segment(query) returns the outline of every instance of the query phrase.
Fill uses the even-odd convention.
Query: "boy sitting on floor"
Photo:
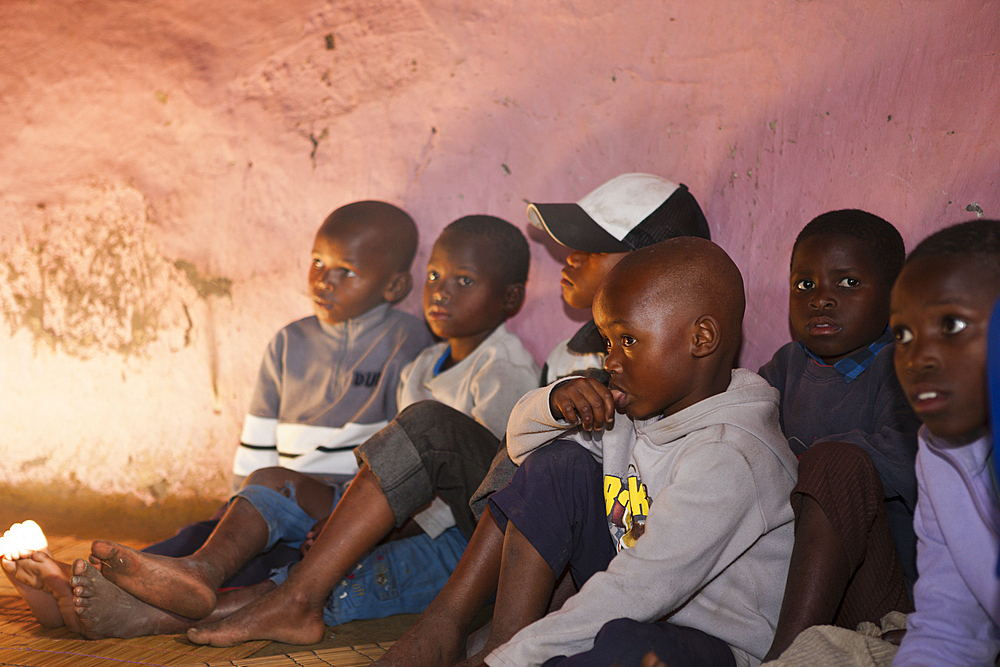
[[[528,216],[533,225],[546,230],[558,243],[571,249],[561,275],[562,297],[573,308],[591,310],[596,291],[610,270],[630,252],[676,236],[697,236],[709,239],[709,228],[699,205],[687,188],[651,174],[631,173],[617,176],[584,196],[578,203],[534,203],[528,206]],[[509,481],[516,468],[507,453],[505,444],[484,441],[475,448],[481,452],[496,452],[491,468],[477,488],[469,485],[463,491],[479,521],[466,511],[467,519],[476,529],[455,571],[444,588],[413,626],[377,663],[410,667],[451,665],[461,659],[485,636],[484,632],[467,640],[468,628],[480,610],[496,592],[504,536],[486,506],[486,498]],[[571,374],[607,378],[603,366],[607,348],[592,319],[573,336],[553,349],[543,370],[542,384]],[[430,406],[422,404],[406,409],[396,421],[414,442],[441,442],[441,438],[419,437],[422,421],[432,422],[452,434],[452,438],[469,444],[477,438],[461,425],[469,420],[455,413],[422,415]],[[444,454],[438,447],[421,447],[427,451],[424,477],[437,479],[435,462]],[[565,577],[550,605],[556,609],[566,594],[574,590],[570,577]],[[494,624],[491,640],[502,643],[520,627],[504,630]]]
[[[74,611],[87,636],[130,636],[183,631],[214,610],[208,621],[221,619],[252,600],[256,602],[232,621],[246,631],[262,631],[290,643],[316,643],[325,634],[324,624],[422,609],[445,581],[466,543],[457,529],[448,529],[435,539],[424,533],[386,543],[369,555],[359,535],[381,528],[387,518],[377,511],[350,501],[350,492],[342,498],[311,549],[280,586],[281,577],[250,588],[224,593],[216,600],[217,586],[248,558],[280,540],[301,542],[315,522],[326,517],[337,498],[333,490],[315,479],[289,470],[273,468],[252,473],[207,543],[189,558],[173,559],[138,553],[109,542],[95,541],[91,559],[102,572],[80,559],[74,565]],[[528,244],[518,229],[492,216],[469,216],[449,225],[438,239],[431,254],[424,292],[424,310],[433,330],[448,341],[426,350],[405,372],[400,401],[436,396],[487,422],[483,425],[499,433],[515,400],[535,384],[539,368],[517,339],[502,324],[521,307],[528,264]],[[365,465],[352,485],[366,482],[371,475]],[[205,631],[214,638],[227,631],[225,626]],[[391,511],[383,535],[393,526]],[[259,625],[253,627],[242,624],[247,617]],[[380,454],[392,458],[391,450]]]
[[[944,229],[922,241],[911,253],[893,290],[890,323],[895,339],[895,368],[907,397],[924,424],[920,431],[916,471],[919,487],[915,524],[917,534],[919,578],[914,589],[915,611],[908,616],[906,633],[893,663],[894,667],[917,665],[993,667],[1000,652],[1000,579],[997,572],[1000,512],[994,468],[996,424],[990,425],[986,375],[987,333],[991,315],[1000,295],[1000,220],[975,220]]]
[[[351,450],[396,417],[400,371],[433,341],[423,321],[391,307],[409,295],[412,286],[411,265],[417,248],[418,230],[409,215],[391,204],[375,201],[361,201],[342,206],[329,215],[315,235],[308,276],[308,290],[315,315],[286,325],[270,342],[263,358],[234,461],[234,492],[252,471],[277,465],[346,485],[358,469]],[[147,552],[170,556],[188,556],[201,546],[218,522],[218,518],[185,526],[172,538],[146,548]],[[250,585],[265,580],[272,569],[298,560],[298,551],[283,544],[248,563],[226,586]]]
[[[903,240],[891,223],[861,210],[841,210],[821,214],[801,230],[792,249],[788,314],[797,340],[782,347],[759,373],[781,393],[781,423],[793,453],[799,456],[798,481],[790,499],[796,515],[796,537],[779,621],[767,660],[779,656],[802,630],[814,625],[835,625],[853,630],[863,621],[877,623],[889,611],[912,611],[908,588],[916,578],[915,538],[912,521],[917,496],[914,464],[918,423],[892,367],[892,337],[888,329],[890,291],[905,257]]]
[[[638,637],[643,622],[664,618],[659,653],[672,666],[753,664],[768,650],[793,540],[792,513],[786,498],[795,483],[796,461],[778,427],[778,392],[751,371],[732,368],[739,345],[745,301],[740,271],[720,247],[699,238],[676,238],[631,253],[612,270],[596,295],[593,316],[609,350],[605,366],[611,377],[609,387],[591,378],[573,378],[527,394],[517,405],[508,425],[508,450],[520,466],[509,484],[489,498],[491,513],[506,531],[494,623],[528,625],[485,658],[489,665],[537,665],[594,649],[566,664],[637,665],[649,649]],[[541,618],[556,578],[568,566],[581,589],[559,610]]]

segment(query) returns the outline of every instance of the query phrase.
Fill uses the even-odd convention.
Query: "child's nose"
[[[438,286],[434,288],[431,296],[432,302],[437,303],[443,303],[450,300],[450,294],[444,286],[439,284]]]
[[[579,268],[582,264],[584,255],[578,251],[573,251],[567,256],[565,261],[570,267],[575,268]]]
[[[621,367],[616,349],[609,350],[604,362],[604,370],[610,373],[615,374],[620,373]]]
[[[336,282],[336,273],[332,269],[319,276],[318,284],[320,288],[328,291],[334,289]]]
[[[810,304],[813,308],[820,309],[826,309],[836,307],[836,301],[831,292],[827,290],[817,287],[814,291],[810,300]]]
[[[905,368],[911,372],[919,372],[928,370],[934,368],[938,365],[938,358],[936,349],[932,342],[922,341],[918,338],[916,338],[906,345],[905,353]]]

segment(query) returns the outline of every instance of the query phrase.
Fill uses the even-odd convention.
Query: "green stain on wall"
[[[204,299],[210,296],[223,296],[231,298],[232,279],[221,277],[203,278],[199,273],[196,266],[192,263],[185,260],[177,260],[172,264],[179,270],[183,271],[189,282],[195,289],[199,297]]]
[[[158,337],[164,301],[160,286],[170,279],[171,266],[154,252],[147,239],[150,223],[144,203],[134,190],[112,188],[95,188],[94,200],[76,208],[46,207],[42,224],[35,228],[31,239],[9,245],[0,252],[0,302],[5,320],[12,334],[18,330],[30,331],[35,341],[78,357],[89,358],[99,353],[114,352],[127,356],[137,354]]]

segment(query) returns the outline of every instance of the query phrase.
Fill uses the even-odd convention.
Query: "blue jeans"
[[[468,542],[458,527],[452,527],[433,540],[425,534],[389,542],[378,546],[357,562],[354,568],[330,593],[324,611],[324,623],[333,626],[354,620],[380,618],[397,614],[422,612],[442,588],[456,566]],[[278,543],[300,545],[315,522],[295,501],[294,488],[290,498],[265,487],[249,486],[238,494],[253,505],[269,525],[268,548]],[[293,564],[273,572],[270,579],[279,585],[285,581]],[[337,493],[335,505],[341,494]]]

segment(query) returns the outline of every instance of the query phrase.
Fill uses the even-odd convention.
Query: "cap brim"
[[[603,229],[576,203],[550,204],[539,204],[531,203],[528,208],[528,217],[533,224],[546,230],[558,243],[572,249],[592,253],[610,253],[627,252],[631,249]]]

